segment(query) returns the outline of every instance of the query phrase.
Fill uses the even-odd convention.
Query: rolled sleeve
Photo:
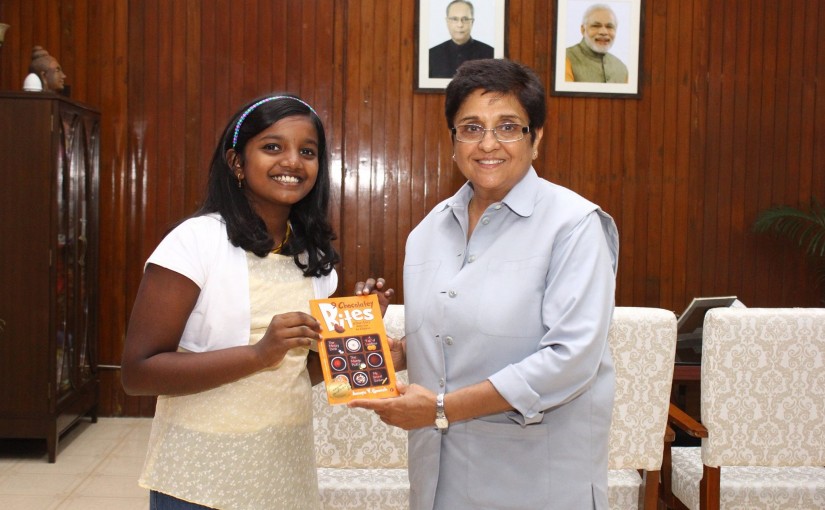
[[[503,398],[509,402],[523,418],[510,417],[523,425],[540,421],[542,412],[570,401],[587,389],[595,378],[604,357],[608,356],[607,335],[614,305],[615,273],[618,250],[618,238],[613,220],[599,210],[594,210],[583,218],[567,235],[559,239],[554,247],[542,303],[542,316],[547,332],[541,339],[537,352],[493,374],[489,379]]]

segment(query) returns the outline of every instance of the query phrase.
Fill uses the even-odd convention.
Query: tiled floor
[[[45,440],[20,440],[0,439],[0,509],[7,510],[148,510],[148,491],[139,487],[137,481],[144,458],[151,422],[148,418],[101,418],[94,425],[87,420],[82,421],[62,437],[58,444],[57,463],[48,464]]]

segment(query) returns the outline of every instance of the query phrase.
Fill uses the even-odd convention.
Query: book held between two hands
[[[329,404],[341,404],[357,399],[385,398],[398,396],[396,385],[396,376],[377,296],[369,295],[310,300],[310,313],[320,322],[322,339],[319,345],[319,352]]]

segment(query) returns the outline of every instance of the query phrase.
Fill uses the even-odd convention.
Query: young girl
[[[139,483],[150,490],[151,510],[203,508],[240,509],[316,509],[320,507],[314,459],[310,387],[323,378],[315,347],[321,327],[309,314],[309,299],[327,297],[336,289],[337,277],[333,266],[340,258],[331,243],[335,236],[327,218],[330,183],[326,141],[322,123],[311,106],[297,97],[285,94],[265,97],[241,108],[226,127],[212,159],[206,201],[201,209],[170,232],[149,258],[130,319],[122,362],[122,383],[128,395],[159,395],[145,465]],[[390,291],[378,294],[385,300]]]

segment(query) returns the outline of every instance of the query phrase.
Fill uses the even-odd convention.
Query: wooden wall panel
[[[357,279],[382,274],[400,291],[406,235],[435,204],[452,194],[464,180],[452,163],[450,140],[443,117],[444,95],[413,92],[416,0],[144,0],[0,0],[0,21],[12,24],[0,53],[0,89],[20,89],[34,44],[42,45],[62,62],[73,97],[102,110],[100,355],[104,415],[150,415],[155,401],[125,397],[120,388],[118,366],[130,309],[140,280],[144,260],[170,225],[199,207],[214,146],[225,121],[242,102],[273,91],[294,91],[312,102],[327,126],[333,186],[332,216],[342,256],[340,293],[349,292]],[[817,120],[825,117],[825,39],[816,35],[825,21],[825,7],[817,0],[730,0],[645,0],[641,73],[642,95],[637,99],[548,97],[548,119],[536,169],[546,178],[577,191],[612,213],[619,226],[622,246],[617,291],[618,305],[655,306],[681,311],[693,296],[735,294],[749,306],[814,306],[820,304],[811,265],[788,241],[753,234],[749,228],[759,211],[776,204],[806,205],[812,195],[825,201],[825,127]],[[553,1],[509,0],[508,55],[533,67],[551,91],[555,17]]]
[[[88,103],[98,105],[102,113],[101,119],[100,226],[100,257],[99,362],[108,367],[119,367],[128,309],[127,305],[133,299],[126,295],[124,281],[128,247],[126,241],[126,212],[130,205],[126,192],[126,179],[128,167],[128,106],[126,89],[127,63],[127,45],[128,10],[121,1],[92,2],[96,7],[91,13],[90,26],[94,27],[90,40],[92,68],[98,71],[90,74]],[[125,414],[125,396],[120,388],[119,370],[107,368],[101,371],[101,411],[113,415]]]

